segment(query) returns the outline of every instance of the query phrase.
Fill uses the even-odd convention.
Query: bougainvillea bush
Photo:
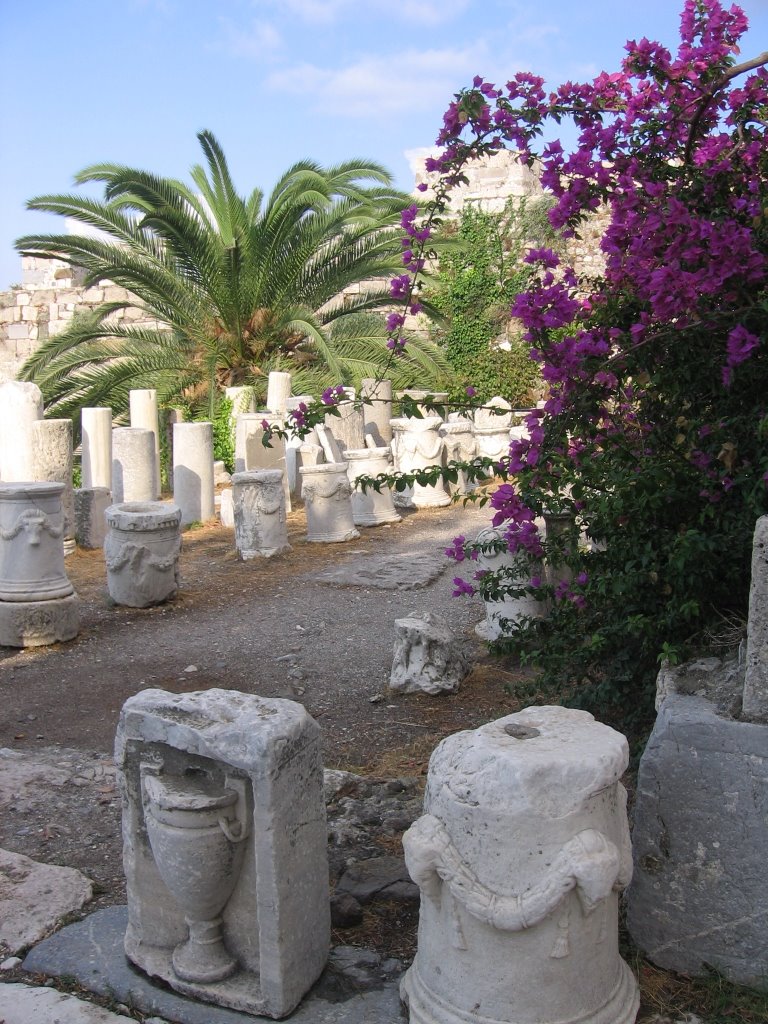
[[[573,234],[597,209],[607,209],[608,223],[602,242],[606,265],[600,278],[581,281],[551,248],[530,249],[524,258],[536,274],[511,306],[548,386],[547,402],[528,419],[529,439],[513,443],[491,506],[509,549],[531,558],[531,572],[515,586],[549,601],[549,617],[509,624],[503,647],[538,665],[549,683],[579,683],[579,699],[610,715],[612,706],[625,717],[650,711],[653,680],[661,658],[679,659],[737,638],[746,616],[754,519],[768,511],[768,152],[768,53],[745,61],[737,46],[747,24],[742,11],[711,0],[686,0],[676,54],[647,38],[629,42],[620,70],[546,93],[541,79],[522,72],[500,88],[479,78],[450,105],[438,141],[443,151],[427,164],[437,175],[436,212],[468,159],[507,145],[527,162],[540,161],[542,183],[556,199],[549,216],[554,227]],[[411,281],[396,279],[407,302],[429,244],[430,218],[405,224],[409,243],[404,260]],[[504,583],[475,573],[477,562],[465,561],[470,571],[459,589],[498,593]],[[547,541],[539,517],[550,512],[571,514],[574,527]],[[564,118],[574,122],[578,141],[570,154],[553,138]],[[562,568],[557,587],[536,569],[542,551]],[[462,561],[472,545],[457,543],[452,552]],[[399,345],[394,323],[392,350]]]

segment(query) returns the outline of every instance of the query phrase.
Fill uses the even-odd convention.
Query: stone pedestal
[[[110,506],[105,515],[108,530],[104,548],[109,594],[116,604],[142,608],[161,603],[174,595],[178,588],[179,577],[178,566],[181,544],[180,528],[181,512],[177,505],[160,502],[129,502]]]
[[[129,427],[119,427],[112,430],[112,494],[115,502],[150,502],[155,500],[156,487],[155,478],[154,433],[148,429]]]
[[[364,402],[363,408],[364,428],[366,444],[370,443],[375,447],[391,446],[392,441],[392,430],[390,422],[392,418],[392,399],[393,389],[391,380],[379,380],[375,378],[364,378],[361,382],[361,397]]]
[[[285,416],[288,400],[291,394],[292,386],[292,380],[290,372],[271,371],[268,376],[267,408],[272,415]]]
[[[307,520],[307,539],[311,542],[340,542],[360,537],[354,525],[351,500],[351,490],[345,463],[328,463],[312,467],[304,466],[300,470]]]
[[[142,970],[192,998],[276,1019],[289,1015],[323,970],[329,948],[330,928],[326,825],[318,726],[298,703],[217,689],[176,695],[160,690],[146,690],[125,702],[118,727],[115,754],[123,800],[123,835],[129,921],[125,939],[126,956]]]
[[[295,464],[296,478],[291,497],[298,503],[303,503],[301,470],[303,467],[312,468],[323,463],[324,459],[324,453],[321,445],[307,440],[296,449],[296,460]]]
[[[457,418],[444,423],[439,427],[439,434],[443,440],[443,465],[447,466],[448,462],[470,462],[477,456],[477,446],[472,421],[461,418]],[[447,488],[451,496],[458,494],[465,494],[473,490],[477,485],[477,481],[468,477],[466,470],[457,470],[457,481],[446,481]]]
[[[81,409],[81,479],[83,488],[106,488],[111,491],[112,481],[112,409],[105,407],[86,408]]]
[[[65,571],[63,546],[64,522],[61,500],[63,485],[59,483],[30,483],[0,483],[0,646],[23,647],[41,646],[75,638],[79,628],[78,601]]]
[[[236,548],[240,559],[247,560],[260,557],[272,557],[291,550],[288,540],[282,471],[276,470],[263,470],[251,472],[234,474],[232,478],[233,510]]]
[[[381,484],[378,491],[371,487],[364,490],[355,486],[360,477],[374,477],[391,472],[390,451],[389,447],[347,450],[345,454],[348,476],[352,488],[351,499],[352,503],[353,521],[356,526],[374,526],[384,523],[399,522],[401,518],[394,506],[392,494],[387,484]]]
[[[489,527],[478,533],[475,543],[486,549],[478,551],[477,562],[478,568],[497,574],[500,583],[520,586],[526,584],[533,575],[542,576],[543,568],[540,564],[531,562],[531,558],[523,553],[511,553],[503,547],[504,529]],[[489,641],[495,641],[507,631],[504,626],[505,622],[513,623],[524,617],[537,618],[546,614],[546,605],[531,595],[506,596],[498,600],[485,599],[486,618],[474,628],[477,635]]]
[[[533,707],[471,731],[451,735],[436,748],[430,762],[423,815],[403,836],[407,866],[422,891],[417,955],[400,988],[413,1024],[577,1024],[632,1024],[639,1006],[638,984],[618,953],[618,891],[630,881],[631,863],[625,792],[618,780],[628,764],[627,740],[586,713],[557,707]]]
[[[174,501],[181,510],[181,524],[185,525],[195,522],[205,522],[213,518],[215,511],[214,499],[213,446],[212,424],[208,422],[176,423],[173,427],[173,491]]]
[[[37,420],[31,425],[32,437],[32,480],[40,482],[56,482],[64,485],[62,496],[62,508],[64,519],[63,543],[65,556],[72,554],[76,549],[73,477],[73,434],[72,421],[68,419]]]
[[[134,389],[129,391],[130,415],[130,423],[131,427],[151,430],[153,434],[153,443],[154,491],[149,500],[159,499],[161,492],[158,402],[156,389]],[[141,498],[132,499],[126,498],[122,500],[145,500]]]
[[[424,469],[442,466],[443,440],[438,431],[443,422],[440,417],[427,416],[422,419],[412,418],[399,418],[391,421],[394,436],[393,449],[396,470],[406,473],[414,473]],[[395,503],[404,507],[442,507],[452,503],[442,478],[434,484],[422,484],[415,482],[410,489],[394,494]]]
[[[84,549],[98,549],[103,547],[106,536],[106,511],[112,503],[111,493],[105,486],[88,488],[76,489],[74,493],[75,507],[75,532],[77,544]]]
[[[29,382],[6,381],[0,385],[0,480],[7,482],[27,481],[31,479],[33,460],[33,445],[32,424],[43,418],[43,406],[42,393],[36,384]]]

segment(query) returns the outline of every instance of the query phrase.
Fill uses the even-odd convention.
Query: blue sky
[[[404,190],[413,187],[407,152],[433,144],[451,95],[478,74],[502,83],[516,70],[531,69],[553,85],[567,79],[581,80],[618,67],[626,39],[647,36],[674,46],[682,0],[552,0],[540,5],[527,0],[101,0],[39,0],[31,7],[22,0],[0,0],[0,289],[21,279],[20,261],[11,244],[20,234],[61,229],[60,219],[24,210],[25,201],[34,195],[71,191],[74,172],[100,160],[122,163],[181,178],[201,158],[195,132],[210,128],[221,142],[240,192],[269,187],[290,164],[306,156],[326,164],[356,156],[373,158],[388,167]],[[768,46],[768,0],[743,0],[752,25],[742,53],[751,57]]]

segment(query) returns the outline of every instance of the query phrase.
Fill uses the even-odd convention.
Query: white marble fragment
[[[395,637],[394,653],[389,685],[391,690],[432,694],[456,692],[461,682],[472,668],[460,643],[453,635],[443,620],[432,613],[414,614],[395,621]]]

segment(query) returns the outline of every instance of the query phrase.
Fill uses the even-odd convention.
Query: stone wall
[[[0,292],[0,382],[14,378],[25,361],[36,349],[40,343],[64,330],[77,313],[90,311],[103,302],[131,302],[129,291],[103,280],[97,286],[85,287],[85,271],[73,268],[61,261],[22,256],[22,284]],[[142,322],[142,313],[137,309],[129,307],[115,313],[111,319],[117,322]]]
[[[102,302],[131,302],[130,293],[106,280],[88,288],[84,284],[85,272],[73,269],[63,262],[22,256],[22,284],[0,292],[0,381],[14,378],[25,361],[42,341],[61,332],[77,313],[89,311]],[[472,164],[467,168],[468,184],[457,187],[452,197],[451,209],[457,213],[467,203],[476,203],[489,210],[501,210],[510,196],[535,197],[543,194],[536,172],[520,164],[509,151],[502,151],[489,158]],[[604,264],[599,242],[607,220],[607,210],[598,212],[580,231],[581,237],[570,241],[567,247],[567,257],[580,275],[593,276],[600,273]],[[427,175],[423,168],[428,149],[411,153],[415,184],[432,184],[436,175]],[[114,321],[142,322],[146,326],[151,326],[138,309],[129,307],[114,314]],[[419,330],[421,322],[411,323],[410,318],[406,328]],[[347,291],[350,296],[366,286],[357,285]]]

